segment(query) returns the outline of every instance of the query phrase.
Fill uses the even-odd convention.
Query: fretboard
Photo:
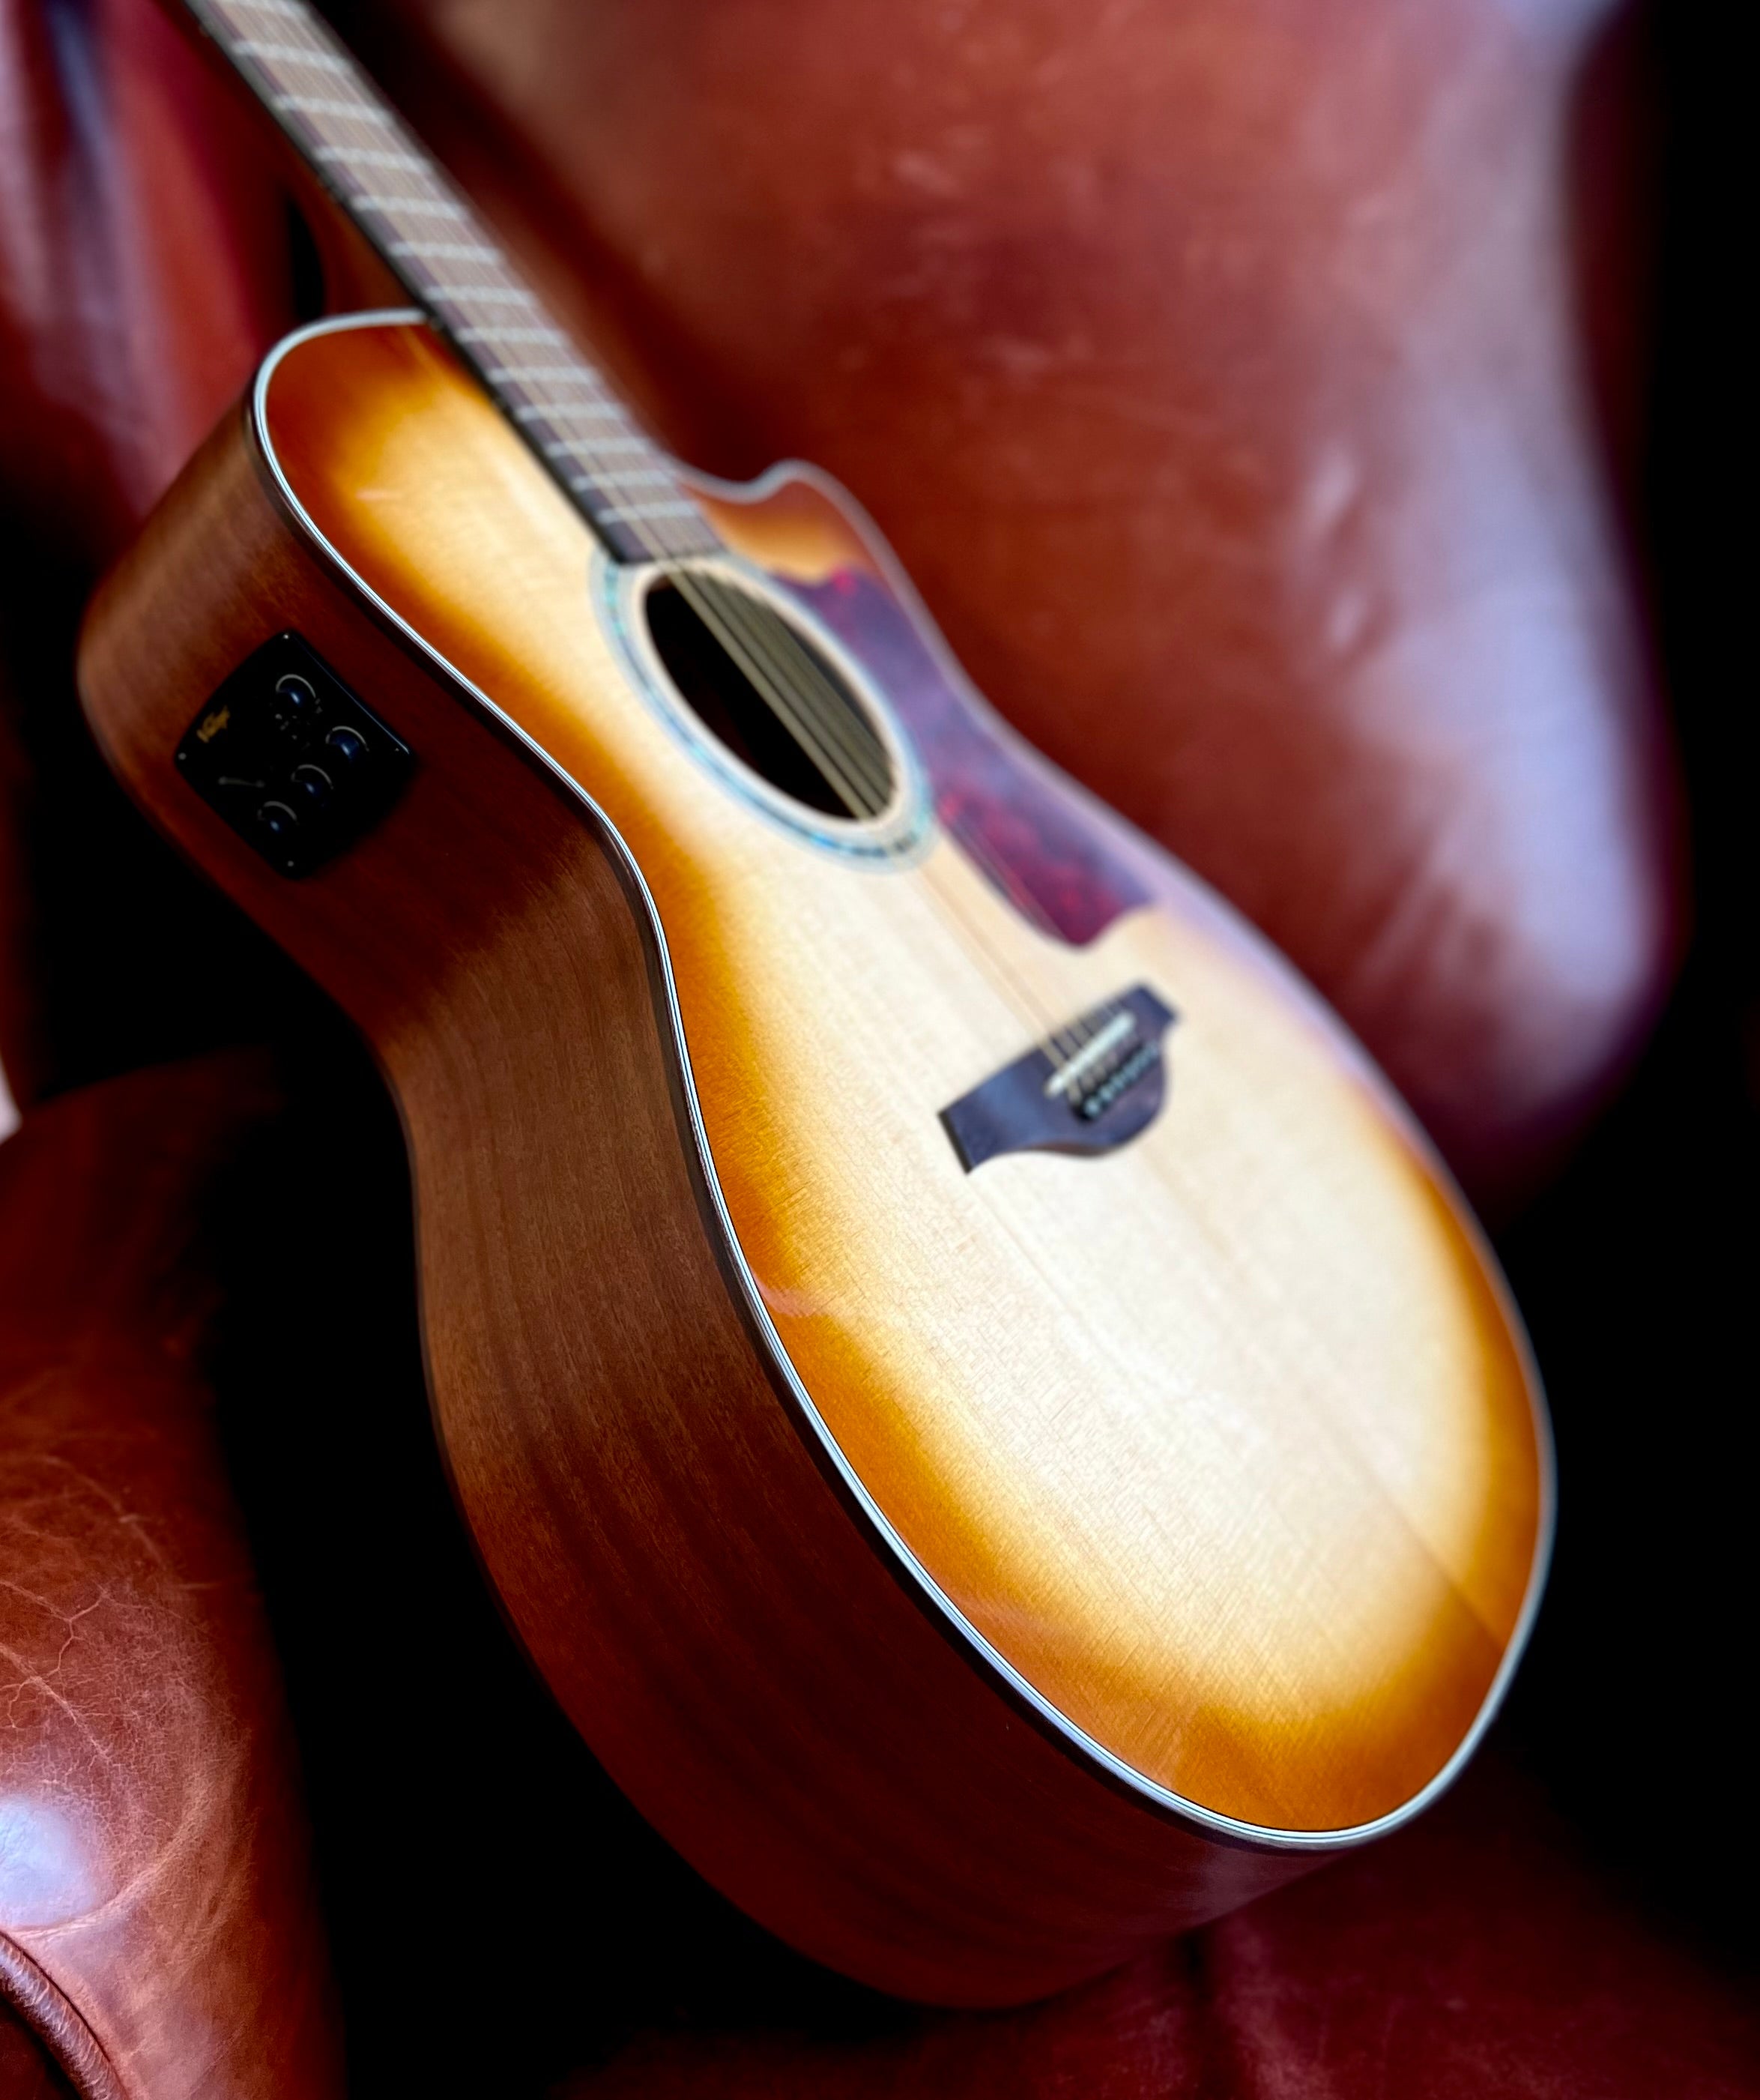
[[[358,228],[445,335],[611,552],[623,561],[712,552],[720,543],[708,520],[679,485],[675,472],[504,254],[486,225],[407,129],[321,19],[300,0],[184,0],[188,7]]]

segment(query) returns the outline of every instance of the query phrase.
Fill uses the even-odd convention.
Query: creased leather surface
[[[159,2100],[207,2095],[323,2100],[341,2091],[339,2062],[289,1740],[269,1639],[194,1358],[212,1294],[190,1249],[199,1191],[274,1098],[257,1062],[234,1057],[165,1069],[86,1090],[35,1112],[0,1151],[0,1992],[35,2029],[85,2094]]]
[[[749,0],[412,0],[403,17],[380,0],[363,22],[395,60],[419,12],[465,80],[424,103],[434,135],[598,288],[588,311],[681,448],[734,473],[792,449],[825,459],[880,510],[973,667],[1023,725],[1248,902],[1339,995],[1466,1165],[1493,1178],[1534,1153],[1641,1016],[1666,942],[1663,774],[1595,461],[1569,288],[1568,101],[1595,5],[1118,5],[1080,16],[1041,1],[841,5],[832,16]],[[1001,2022],[854,2011],[790,1967],[754,2035],[733,1921],[689,1973],[677,1941],[686,1872],[652,1841],[605,1911],[609,1809],[568,1763],[505,1750],[506,1685],[448,1764],[460,1612],[448,1590],[426,1706],[391,1671],[372,1723],[310,1667],[346,1849],[357,2015],[376,2025],[383,2065],[422,2062],[425,2093],[533,2090],[513,2039],[541,2024],[546,2062],[584,2061],[605,2032],[650,2036],[580,2093],[1163,2094],[1242,2100],[1758,2092],[1754,2038],[1731,1993],[1482,1773],[1415,1834],[1087,1992]],[[107,1208],[54,1242],[42,1226],[67,1189],[34,1154],[31,1207],[0,1209],[0,1335],[24,1337],[23,1394],[6,1357],[0,1489],[30,1520],[0,1534],[0,1622],[36,1677],[5,1679],[0,1783],[47,1771],[51,1815],[14,1817],[8,1893],[110,1888],[90,1913],[6,1938],[11,1990],[95,2096],[112,2072],[81,2015],[135,2023],[133,2096],[331,2091],[329,2044],[293,2021],[318,1960],[281,1759],[279,1703],[188,1359],[161,1341],[42,1379],[55,1245],[72,1273],[174,1183],[165,1076],[52,1112]],[[112,547],[289,316],[279,205],[251,143],[147,0],[0,0],[0,525],[77,562]],[[521,1994],[454,1960],[457,1860],[434,1855],[432,1825],[480,1795],[477,1744],[499,1746],[529,1878],[510,1885],[495,1815],[473,1810],[477,1913],[521,1935]],[[0,2004],[0,2096],[61,2090],[30,2030]],[[0,1000],[29,991],[28,866],[15,836]],[[409,1581],[390,1493],[362,1529],[381,1594]],[[1608,1736],[1631,1715],[1625,1648],[1608,1670]],[[5,572],[20,628],[42,612],[32,571]],[[89,854],[112,840],[65,801],[54,812]],[[601,1960],[552,1926],[594,1917]],[[1591,1436],[1604,1436],[1613,1376],[1595,1381]],[[354,1658],[351,1692],[384,1676],[375,1650]],[[117,1317],[165,1302],[129,1286]],[[402,1817],[394,1873],[375,1844]],[[8,752],[0,796],[32,783]],[[383,1785],[354,1799],[363,1757]]]
[[[0,505],[33,536],[102,559],[115,551],[244,383],[261,353],[285,325],[288,269],[284,208],[253,122],[151,0],[5,0],[0,6]]]
[[[792,452],[838,472],[878,512],[978,680],[1028,735],[1241,903],[1341,1007],[1475,1187],[1492,1193],[1534,1171],[1611,1079],[1660,996],[1675,941],[1670,773],[1612,520],[1577,309],[1581,225],[1604,201],[1571,191],[1574,86],[1602,10],[1589,4],[1194,0],[1111,7],[1078,25],[1052,0],[947,7],[923,0],[840,0],[834,24],[770,0],[338,0],[335,10],[487,202],[500,208],[682,451],[713,470],[743,474]],[[147,0],[10,0],[0,11],[0,381],[27,411],[0,418],[0,479],[42,530],[107,551],[188,452],[289,313],[284,205],[246,121]]]
[[[732,476],[796,455],[829,467],[877,514],[979,683],[1033,740],[1244,907],[1345,1012],[1469,1180],[1483,1191],[1531,1170],[1604,1084],[1655,1006],[1674,946],[1670,769],[1609,504],[1577,309],[1577,226],[1605,201],[1571,189],[1574,84],[1602,8],[1471,0],[1130,0],[1075,13],[1061,0],[843,0],[808,14],[782,0],[332,0],[461,174],[526,240],[687,458]]]

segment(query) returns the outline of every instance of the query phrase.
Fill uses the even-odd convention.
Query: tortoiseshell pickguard
[[[909,611],[878,576],[843,565],[816,582],[783,576],[777,579],[838,637],[881,686],[913,740],[930,779],[937,816],[981,870],[1023,915],[1042,929],[1077,946],[1093,940],[1122,913],[1148,898],[1137,874],[1054,797],[957,689]]]

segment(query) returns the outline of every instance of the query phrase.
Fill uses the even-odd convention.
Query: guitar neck
[[[683,490],[667,457],[640,430],[599,372],[579,352],[480,218],[318,15],[301,0],[184,0],[186,5],[345,214],[442,332],[614,557],[624,562],[711,553],[720,543],[708,520]]]

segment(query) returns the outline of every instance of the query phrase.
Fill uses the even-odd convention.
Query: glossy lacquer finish
[[[795,455],[825,463],[871,504],[988,696],[1036,744],[1209,880],[1269,933],[1359,1031],[1465,1177],[1487,1194],[1533,1178],[1643,1035],[1680,944],[1671,765],[1607,489],[1592,373],[1619,374],[1622,426],[1635,414],[1648,236],[1634,184],[1650,118],[1604,34],[1621,11],[1597,0],[1185,0],[1074,10],[1067,0],[823,0],[808,34],[790,0],[357,0],[342,9],[391,95],[683,457],[735,474]]]
[[[1305,990],[1208,894],[1049,775],[966,699],[876,550],[825,491],[796,477],[744,504],[719,491],[715,521],[876,675],[922,760],[925,810],[908,849],[884,860],[790,827],[732,790],[642,684],[631,594],[513,435],[419,326],[377,322],[298,341],[264,377],[253,479],[242,432],[223,433],[99,605],[86,650],[86,702],[115,763],[170,829],[341,997],[376,1040],[411,1133],[437,1416],[464,1507],[517,1626],[567,1707],[640,1805],[735,1896],[809,1949],[891,1988],[969,2001],[1025,1996],[1236,1900],[1419,1800],[1467,1742],[1519,1644],[1548,1521],[1544,1433],[1520,1342],[1470,1225],[1380,1081]],[[416,751],[416,784],[378,834],[310,884],[279,885],[165,774],[147,712],[182,730],[204,686],[286,624],[306,630]],[[1176,1011],[1163,1112],[1132,1144],[1093,1158],[1024,1151],[966,1171],[939,1112],[1056,1027],[1141,984]],[[150,708],[126,677],[174,576],[186,635]],[[667,1604],[692,1558],[697,1626]],[[670,1073],[671,1132],[663,1130],[646,1061]],[[716,1592],[709,1562],[750,1560]]]

